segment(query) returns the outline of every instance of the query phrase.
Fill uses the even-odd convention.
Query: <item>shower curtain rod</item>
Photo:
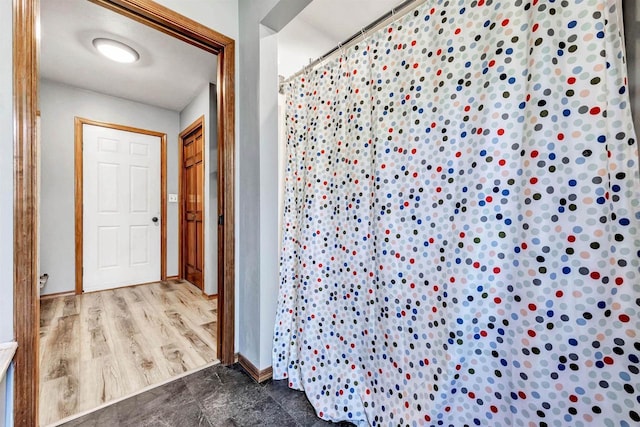
[[[409,12],[411,6],[418,6],[418,5],[426,2],[428,0],[405,0],[405,1],[378,18],[344,41],[333,48],[329,51],[311,62],[299,71],[280,82],[280,86],[303,73],[307,70],[327,59],[338,51],[362,40],[367,34],[369,32],[376,30]]]

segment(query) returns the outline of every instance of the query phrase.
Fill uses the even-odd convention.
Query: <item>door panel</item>
[[[204,239],[203,226],[204,202],[203,198],[204,186],[203,140],[202,127],[198,127],[182,138],[182,191],[183,197],[182,201],[183,219],[182,228],[183,232],[182,241],[182,277],[202,289],[204,285]]]
[[[150,213],[150,208],[149,203],[151,196],[149,193],[149,184],[151,180],[149,174],[149,167],[131,166],[130,173],[130,199],[131,213]]]
[[[97,247],[98,251],[98,269],[101,270],[117,267],[118,263],[118,243],[119,227],[109,226],[98,226],[98,243]]]
[[[161,137],[84,124],[83,129],[83,291],[94,291],[160,280],[161,248],[160,212],[161,208],[161,182],[160,161]],[[155,216],[159,221],[153,222]]]
[[[140,226],[131,226],[129,239],[130,245],[130,265],[134,266],[141,265],[149,264],[149,253],[153,251],[148,247],[147,243],[149,242],[149,234],[153,232],[148,225],[142,225]]]
[[[119,185],[119,165],[100,162],[98,165],[98,192],[100,196],[98,200],[98,213],[118,213],[118,197],[117,197]]]

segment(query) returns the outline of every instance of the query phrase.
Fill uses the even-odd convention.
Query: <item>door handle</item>
[[[158,217],[153,217],[152,220],[155,224],[156,223],[158,222]]]

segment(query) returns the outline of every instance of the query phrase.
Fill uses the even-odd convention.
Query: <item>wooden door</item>
[[[182,201],[182,222],[181,226],[182,234],[182,255],[181,276],[201,289],[204,289],[204,192],[204,164],[203,129],[201,124],[182,136]]]
[[[84,124],[82,130],[83,146],[83,220],[83,276],[83,291],[95,291],[157,281],[161,279],[161,137],[106,127]]]

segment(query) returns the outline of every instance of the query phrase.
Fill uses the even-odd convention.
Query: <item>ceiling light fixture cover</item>
[[[92,43],[97,50],[104,56],[114,61],[122,63],[132,63],[139,60],[140,56],[136,50],[125,44],[118,41],[106,38],[95,38]]]

